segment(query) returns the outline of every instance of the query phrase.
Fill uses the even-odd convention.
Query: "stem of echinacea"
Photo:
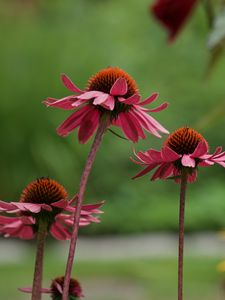
[[[37,250],[36,254],[35,267],[33,280],[32,295],[32,300],[41,300],[42,277],[43,269],[43,264],[44,250],[45,240],[47,229],[47,222],[43,220],[40,218],[38,227],[37,238]]]
[[[185,209],[185,199],[187,183],[187,176],[188,178],[187,169],[183,168],[181,177],[180,192],[180,202],[179,221],[179,245],[178,264],[178,300],[183,300],[183,261],[184,243],[184,229]]]
[[[98,150],[102,140],[103,135],[107,128],[108,124],[107,120],[102,120],[97,131],[96,135],[90,150],[82,175],[80,182],[80,183],[77,202],[76,207],[74,218],[74,222],[71,237],[71,239],[69,251],[67,263],[65,276],[64,281],[62,300],[68,300],[69,285],[74,257],[76,248],[76,246],[78,235],[79,224],[82,205],[83,197],[85,192],[86,186],[91,169]]]

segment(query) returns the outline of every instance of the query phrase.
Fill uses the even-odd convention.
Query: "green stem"
[[[185,199],[187,183],[187,179],[188,175],[187,170],[183,168],[181,177],[180,194],[180,201],[179,220],[179,247],[178,252],[179,250],[178,259],[178,300],[182,300],[183,298],[183,262],[184,242],[184,229],[185,209]]]
[[[33,279],[32,296],[31,300],[41,300],[41,292],[42,282],[43,264],[44,250],[45,240],[47,229],[47,222],[44,221],[40,218],[38,226],[37,239],[37,246],[36,257],[34,275]]]

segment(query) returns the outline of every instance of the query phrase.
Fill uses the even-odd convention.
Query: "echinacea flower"
[[[68,200],[68,195],[64,187],[54,180],[42,177],[32,182],[24,189],[18,202],[9,202],[0,201],[0,212],[9,214],[7,215],[0,215],[0,234],[2,234],[6,237],[17,237],[23,239],[33,239],[36,235],[40,221],[41,220],[47,223],[47,231],[49,231],[53,237],[59,240],[63,240],[70,239],[71,235],[70,229],[73,224],[74,213],[77,207],[72,205],[76,202],[77,197],[71,200]],[[82,206],[81,215],[79,226],[85,226],[93,222],[98,223],[100,220],[91,214],[98,214],[102,212],[98,209],[103,203],[101,203],[84,205]]]
[[[43,293],[50,294],[52,299],[55,300],[62,300],[63,287],[64,281],[64,276],[60,276],[62,277],[58,277],[53,280],[52,279],[51,287],[49,288],[42,288],[41,291]],[[70,281],[69,285],[69,289],[68,300],[78,300],[82,297],[84,297],[82,289],[80,284],[77,279],[71,278]],[[29,288],[19,288],[20,291],[27,293],[31,293],[33,289]]]
[[[188,182],[194,182],[197,175],[197,168],[201,166],[210,166],[216,163],[225,168],[225,152],[222,152],[222,147],[217,147],[213,154],[209,154],[208,142],[196,131],[188,127],[183,127],[178,129],[169,136],[164,143],[163,148],[159,151],[150,149],[145,152],[140,151],[136,154],[137,160],[132,160],[138,164],[145,166],[145,169],[138,173],[134,178],[137,178],[144,175],[157,167],[157,169],[150,180],[165,179],[171,176],[178,182],[180,181],[181,172],[185,168],[188,174]]]
[[[146,112],[158,112],[166,108],[168,104],[164,103],[156,108],[150,109],[144,108],[144,105],[149,104],[157,99],[157,93],[153,94],[145,100],[141,102],[141,97],[134,79],[124,71],[117,67],[109,67],[100,71],[89,79],[85,90],[79,89],[66,75],[62,75],[63,84],[74,94],[58,100],[53,98],[49,98],[44,102],[46,106],[50,106],[66,110],[75,110],[70,117],[65,120],[57,129],[57,133],[61,136],[66,136],[71,133],[74,129],[79,128],[78,134],[78,138],[81,143],[86,143],[97,129],[100,124],[102,119],[106,120],[107,126],[114,125],[120,127],[127,138],[133,142],[137,142],[139,138],[145,139],[144,129],[157,137],[160,137],[159,132],[168,133],[166,129],[150,115]]]
[[[188,18],[189,17],[197,2],[197,0],[156,0],[153,5],[152,4],[150,8],[153,14],[162,25],[166,27],[169,32],[169,36],[168,39],[170,42],[174,40],[177,35],[182,28]]]

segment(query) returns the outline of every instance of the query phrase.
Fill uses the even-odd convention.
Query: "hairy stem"
[[[187,170],[184,168],[182,171],[181,181],[180,190],[180,202],[179,221],[179,244],[178,265],[178,300],[183,300],[183,265],[184,235],[184,229],[185,209],[185,199],[187,183],[187,179],[188,173],[187,175]]]
[[[39,223],[37,235],[37,250],[36,254],[35,267],[33,280],[32,295],[32,300],[41,300],[41,292],[42,282],[43,264],[44,248],[47,229],[47,222],[43,221],[40,218]]]
[[[102,120],[98,129],[94,140],[89,153],[83,172],[80,183],[77,202],[74,220],[69,251],[65,275],[63,293],[62,300],[68,300],[68,296],[69,286],[72,268],[75,252],[78,235],[79,224],[83,198],[85,192],[86,186],[91,169],[98,150],[102,140],[103,135],[107,128],[107,120]]]

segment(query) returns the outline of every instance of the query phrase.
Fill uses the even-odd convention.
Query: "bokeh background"
[[[80,177],[91,143],[79,145],[75,131],[65,139],[56,135],[55,128],[68,116],[68,112],[44,107],[42,101],[48,96],[59,98],[69,94],[60,81],[60,73],[66,73],[80,88],[84,88],[89,77],[101,69],[110,66],[119,66],[128,72],[136,81],[144,98],[156,91],[161,94],[157,102],[169,101],[170,107],[154,117],[171,131],[185,125],[194,127],[206,138],[212,151],[219,145],[225,147],[224,129],[225,125],[225,91],[224,81],[225,59],[221,59],[214,69],[210,76],[206,76],[209,54],[206,45],[208,26],[203,7],[199,4],[191,19],[174,44],[170,45],[166,44],[166,33],[149,13],[149,6],[152,1],[118,0],[66,0],[32,1],[0,0],[0,85],[1,89],[0,118],[1,153],[0,158],[0,199],[17,201],[23,188],[31,181],[38,177],[47,176],[54,178],[64,185],[71,196],[77,191]],[[140,169],[130,161],[133,145],[129,142],[118,138],[109,132],[105,136],[92,171],[85,197],[86,202],[106,200],[101,224],[82,229],[81,235],[102,238],[106,235],[131,235],[167,232],[176,232],[178,227],[178,196],[179,186],[169,180],[165,181],[150,182],[149,175],[132,182],[131,177]],[[103,299],[114,300],[134,297],[144,299],[174,299],[176,292],[176,258],[154,259],[148,257],[146,261],[138,260],[99,263],[95,262],[77,264],[82,277],[96,279],[93,290],[92,299]],[[186,231],[190,233],[201,231],[217,231],[225,228],[225,170],[216,165],[216,167],[200,169],[197,184],[189,185],[186,216]],[[191,279],[188,286],[190,300],[199,299],[195,293],[200,285],[205,293],[203,299],[213,299],[219,285],[220,278],[216,272],[217,257],[208,259],[202,258],[190,258],[187,278]],[[28,256],[22,263],[6,264],[2,266],[3,274],[8,274],[0,284],[5,299],[14,299],[14,293],[18,299],[27,299],[13,291],[8,290],[10,280],[17,282],[21,271],[21,285],[31,280],[33,256]],[[100,295],[98,291],[108,284],[113,291],[119,286],[123,291],[123,286],[117,278],[124,278],[124,291],[132,287],[130,294],[119,296],[109,292],[108,297]],[[137,150],[144,150],[150,147],[160,147],[165,137],[159,140],[149,135],[147,139],[133,146]],[[53,276],[55,270],[64,270],[63,262],[57,264],[53,256],[48,253],[49,257],[46,277]],[[141,287],[145,290],[142,296],[135,294]],[[112,278],[105,284],[101,277]],[[198,278],[202,278],[199,284],[195,283]],[[197,263],[199,273],[194,269]]]

